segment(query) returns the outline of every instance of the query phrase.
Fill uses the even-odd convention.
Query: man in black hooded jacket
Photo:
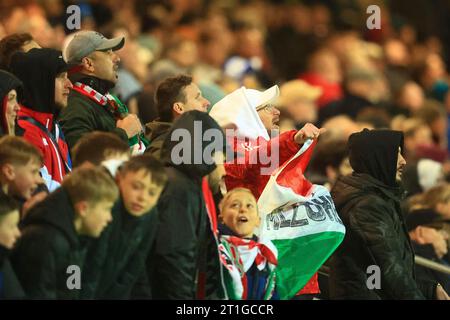
[[[66,107],[68,94],[72,84],[67,77],[67,70],[68,66],[63,59],[60,51],[46,48],[35,48],[25,53],[20,51],[13,55],[10,67],[13,74],[23,82],[24,88],[23,102],[18,113],[16,133],[37,147],[43,155],[44,162],[40,172],[48,189],[52,192],[59,187],[65,175],[71,171],[71,161],[68,148],[60,127],[56,119],[61,110]]]
[[[223,167],[214,157],[215,150],[223,154],[225,141],[221,128],[208,114],[194,110],[183,114],[173,125],[163,145],[161,155],[167,166],[168,182],[165,189],[161,195],[157,206],[160,222],[158,228],[155,244],[148,258],[147,269],[154,299],[182,299],[213,298],[217,299],[223,297],[221,282],[221,272],[217,245],[208,214],[207,203],[205,199],[205,188],[207,184],[204,178],[215,170],[224,171]],[[213,131],[222,137],[217,137],[212,141],[205,136]],[[181,151],[180,146],[186,147]],[[215,174],[211,176],[221,176]]]
[[[343,242],[331,259],[330,286],[330,298],[337,299],[443,299],[448,297],[438,284],[416,279],[414,269],[414,255],[400,208],[401,190],[398,184],[404,167],[406,163],[401,153],[403,145],[403,133],[389,130],[366,130],[350,135],[348,143],[350,163],[354,171],[351,175],[340,177],[331,192],[337,210],[346,228],[346,234]]]

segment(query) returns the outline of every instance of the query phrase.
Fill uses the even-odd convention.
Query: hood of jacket
[[[17,99],[20,103],[23,93],[23,85],[21,81],[17,77],[10,73],[0,69],[0,96],[1,110],[2,112],[0,118],[0,135],[8,132],[8,126],[6,116],[7,97],[8,93],[12,90],[16,90],[17,94]]]
[[[68,66],[63,59],[61,51],[47,48],[35,48],[25,53],[23,52],[18,52],[13,55],[11,62],[11,71],[24,83],[24,91],[23,104],[32,110],[45,113],[57,114],[59,110],[55,103],[55,79],[58,74],[67,71]]]
[[[33,207],[23,220],[22,226],[41,224],[45,225],[49,225],[63,233],[70,243],[75,247],[79,242],[79,238],[76,232],[74,222],[75,216],[75,212],[71,201],[69,195],[65,189],[61,187],[49,195],[45,200]]]
[[[263,137],[266,141],[270,139],[268,133],[257,112],[255,106],[252,106],[250,97],[248,91],[245,87],[241,87],[226,96],[214,105],[209,113],[211,117],[215,119],[220,126],[225,129],[234,129],[236,137],[247,138],[255,140],[259,137]]]
[[[398,131],[388,130],[369,130],[365,129],[362,131],[351,135],[348,140],[349,158],[351,166],[355,173],[367,174],[378,180],[387,186],[394,187],[397,185],[396,178],[399,147],[403,151],[403,133]]]
[[[204,177],[213,171],[216,167],[212,157],[215,151],[225,152],[225,138],[222,130],[215,120],[206,113],[194,110],[184,113],[181,117],[176,120],[164,141],[161,152],[161,159],[168,165],[176,168],[192,178],[197,179]]]

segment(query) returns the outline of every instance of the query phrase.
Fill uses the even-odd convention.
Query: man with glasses
[[[256,110],[265,128],[270,132],[270,130],[278,130],[279,128],[280,112],[276,107],[271,104],[265,104],[256,108]]]
[[[132,149],[133,153],[143,153],[148,142],[144,139],[142,125],[136,115],[128,113],[127,107],[116,97],[110,94],[110,90],[116,85],[118,78],[117,70],[120,59],[115,52],[123,47],[125,41],[124,37],[108,39],[98,32],[90,31],[80,31],[75,34],[64,50],[64,58],[69,64],[74,65],[69,71],[69,77],[73,83],[73,88],[69,96],[67,108],[62,111],[59,119],[68,144],[71,149],[81,137],[88,132],[97,131],[113,132],[129,144]]]

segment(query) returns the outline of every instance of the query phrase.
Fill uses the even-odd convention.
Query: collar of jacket
[[[150,210],[142,215],[138,217],[133,215],[126,209],[122,196],[120,196],[119,200],[115,204],[112,210],[113,220],[113,224],[115,219],[121,222],[121,228],[124,230],[131,230],[143,222],[147,219],[152,210]]]
[[[89,86],[90,87],[103,95],[105,95],[113,88],[114,88],[115,84],[111,82],[106,80],[100,79],[94,76],[80,75],[79,79],[75,79],[77,80],[72,82],[76,83],[74,82],[79,82]]]
[[[173,124],[173,123],[169,122],[165,122],[153,121],[146,124],[145,123],[145,127],[147,131],[146,136],[149,137],[149,140],[154,140],[162,135],[168,133]]]
[[[386,197],[396,201],[401,201],[403,194],[403,190],[399,187],[394,187],[388,186],[383,183],[370,175],[366,174],[353,173],[352,175],[346,177],[349,179],[345,179],[347,183],[355,187],[364,191],[367,190],[367,191],[375,189],[380,193]]]
[[[23,117],[29,117],[34,119],[43,125],[52,133],[54,121],[54,115],[51,113],[45,113],[32,110],[24,106],[21,106],[19,111],[18,114],[18,118]]]

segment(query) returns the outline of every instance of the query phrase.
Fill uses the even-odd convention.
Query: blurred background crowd
[[[450,185],[445,182],[450,174],[449,152],[450,80],[448,71],[450,43],[450,0],[421,1],[335,0],[272,1],[202,0],[172,0],[162,1],[140,0],[65,1],[61,0],[2,0],[0,4],[0,39],[15,33],[29,33],[40,46],[62,50],[75,30],[69,30],[66,22],[69,15],[65,10],[72,4],[78,5],[81,13],[81,29],[100,31],[108,38],[126,36],[125,47],[117,53],[121,59],[119,77],[115,92],[145,124],[158,118],[154,100],[154,93],[159,83],[168,77],[182,73],[191,75],[212,106],[229,93],[242,86],[262,90],[277,84],[281,87],[278,103],[281,131],[300,128],[307,122],[327,128],[327,133],[320,139],[307,176],[314,182],[331,186],[339,175],[351,172],[348,162],[346,144],[349,135],[364,128],[388,128],[404,132],[404,153],[407,164],[403,177],[407,198],[404,203],[405,212],[429,210],[450,220]],[[447,252],[442,243],[448,239],[443,233],[416,234],[412,228],[411,237],[420,245],[433,245],[434,253],[440,262]],[[366,10],[369,5],[378,5],[381,10],[381,28],[370,30],[365,26],[369,15]],[[0,54],[0,62],[8,53],[7,47]],[[432,230],[442,230],[446,224],[441,224]]]

